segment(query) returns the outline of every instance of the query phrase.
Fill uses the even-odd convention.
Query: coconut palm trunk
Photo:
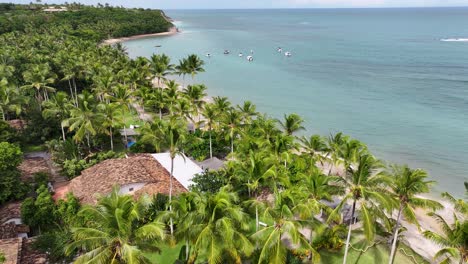
[[[210,158],[213,158],[212,149],[212,137],[211,133],[212,135],[212,129],[210,125],[209,131],[210,129],[209,136],[209,144],[210,154]]]
[[[66,139],[64,127],[61,121],[61,128],[63,140],[64,142]]]
[[[122,111],[123,118],[124,128],[124,133],[125,143],[125,147],[127,147],[128,142],[128,138],[126,128],[126,124],[125,111]]]
[[[231,131],[231,154],[233,154],[234,150],[234,134],[232,130]]]
[[[110,138],[111,150],[113,151],[114,150],[113,139],[113,134],[112,127],[110,127]]]
[[[256,216],[255,214],[256,220],[256,232],[258,232],[259,228],[259,219],[258,206],[255,206],[255,212]]]
[[[73,78],[73,82],[75,95],[76,104],[78,107],[78,99],[77,88],[75,80],[75,78]]]
[[[350,244],[351,233],[352,229],[353,220],[356,206],[356,199],[354,199],[352,207],[351,217],[349,221],[348,233],[346,242],[345,251],[343,262],[343,264],[346,264],[347,262],[347,257]]]
[[[73,89],[70,79],[68,79],[69,86],[70,92],[71,97],[74,105],[77,106],[76,104],[77,100],[75,100],[75,95],[74,97]]]
[[[398,234],[400,221],[401,215],[404,206],[405,205],[401,204],[399,209],[396,224],[393,239],[392,247],[390,256],[389,260],[389,264],[392,264],[394,259],[394,254],[395,256],[397,242],[398,238]]]
[[[169,198],[169,209],[171,213],[172,211],[172,190],[173,186],[172,181],[173,176],[174,158],[172,154],[171,155],[171,163],[170,180]],[[171,214],[170,221],[170,230],[172,236],[173,234],[173,219]]]

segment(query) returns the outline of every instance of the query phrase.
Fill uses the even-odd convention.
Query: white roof
[[[193,184],[192,180],[194,176],[203,172],[203,170],[195,163],[184,155],[177,155],[174,160],[174,167],[173,174],[174,178],[182,184],[186,189]],[[169,153],[158,153],[152,155],[170,174],[171,166],[171,159]]]

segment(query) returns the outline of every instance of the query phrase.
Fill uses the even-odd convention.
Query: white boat
[[[208,53],[207,52],[206,57],[211,57],[211,55],[212,54]]]
[[[282,53],[283,49],[280,47],[278,47],[277,51],[279,52],[277,53]]]
[[[284,55],[288,57],[291,57],[292,55],[292,53],[288,51],[287,52],[286,51]]]
[[[250,55],[246,57],[249,62],[252,61],[253,61],[253,56],[250,56]]]
[[[230,54],[230,51],[228,50],[224,50],[224,54],[226,55]]]
[[[239,55],[239,57],[243,57],[243,53],[239,53],[238,57]]]

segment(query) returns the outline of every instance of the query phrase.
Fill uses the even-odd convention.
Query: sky
[[[453,6],[468,6],[468,0],[67,0],[70,2],[76,1],[85,4],[110,3],[108,4],[129,7],[138,7],[168,9],[201,9],[260,8],[354,8],[404,7],[430,7]],[[36,0],[12,0],[8,1],[0,0],[0,2],[6,2],[21,3],[25,4]],[[42,3],[61,3],[66,2],[63,0],[43,0]]]

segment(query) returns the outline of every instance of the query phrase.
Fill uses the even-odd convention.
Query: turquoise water
[[[207,52],[212,53],[212,58],[206,58],[206,72],[196,77],[195,81],[207,84],[210,95],[226,95],[236,104],[249,99],[257,104],[258,110],[279,118],[285,113],[295,112],[305,117],[307,132],[325,135],[341,131],[365,142],[377,156],[391,162],[403,163],[428,170],[432,178],[438,181],[437,191],[449,191],[457,195],[463,194],[463,181],[468,179],[468,42],[444,42],[439,40],[447,38],[468,38],[468,8],[431,8],[427,9],[347,9],[257,10],[227,10],[167,11],[168,15],[175,19],[182,33],[174,36],[134,40],[125,43],[131,56],[148,56],[157,52],[166,53],[176,60],[194,52],[204,57]],[[246,54],[254,50],[254,61],[250,63],[237,56],[238,52]],[[288,58],[276,52],[278,45],[294,55]],[[231,55],[223,55],[224,48],[232,51]]]

